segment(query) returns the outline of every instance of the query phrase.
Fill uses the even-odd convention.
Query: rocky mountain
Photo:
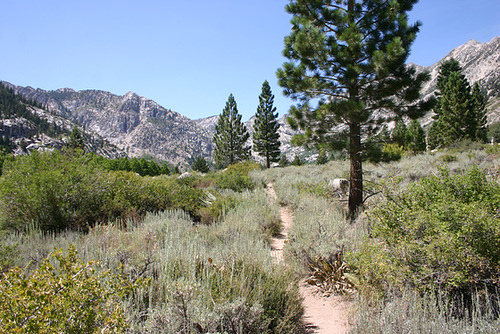
[[[193,121],[174,111],[164,108],[153,101],[140,96],[132,92],[119,96],[105,91],[91,90],[77,91],[67,88],[51,91],[26,87],[13,86],[14,90],[29,99],[33,99],[47,107],[52,113],[78,123],[86,129],[99,134],[113,144],[124,151],[131,157],[150,156],[176,164],[184,163],[192,157],[200,156],[210,157],[212,149],[211,138],[206,130],[200,127]]]
[[[192,121],[178,113],[159,105],[155,102],[131,92],[120,96],[105,91],[91,90],[77,91],[67,88],[51,91],[10,85],[16,92],[45,106],[53,116],[80,124],[85,130],[99,135],[125,152],[131,157],[147,155],[176,164],[185,163],[197,156],[210,158],[212,153],[212,140],[218,115]],[[419,71],[429,71],[432,78],[425,86],[422,94],[426,96],[433,94],[436,84],[439,68],[443,61],[452,57],[458,60],[463,68],[463,72],[471,84],[477,81],[488,97],[488,120],[490,124],[500,122],[500,36],[485,44],[472,40],[453,50],[443,59],[429,67],[415,65]],[[303,149],[291,146],[290,141],[295,132],[287,125],[285,115],[280,120],[280,137],[282,144],[282,151],[291,160],[296,154],[309,155]],[[421,120],[425,127],[432,121],[432,111]],[[254,119],[252,118],[245,124],[252,133]]]
[[[23,154],[35,150],[41,151],[59,149],[66,147],[72,131],[75,127],[79,128],[86,151],[95,153],[108,158],[118,158],[126,155],[116,147],[97,134],[92,132],[86,131],[80,126],[64,117],[53,114],[34,101],[23,98],[22,96],[16,95],[11,91],[12,85],[1,82],[0,87],[0,147],[8,152],[12,151],[16,155]]]

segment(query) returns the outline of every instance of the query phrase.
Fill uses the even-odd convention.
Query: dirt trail
[[[300,290],[301,294],[304,299],[303,303],[305,311],[304,317],[311,334],[341,334],[348,333],[349,328],[348,323],[348,309],[351,304],[339,296],[323,297],[315,293],[315,288],[303,281],[300,285]],[[285,207],[281,207],[280,212],[283,228],[281,234],[274,238],[271,243],[271,254],[279,264],[284,261],[283,254],[283,250],[285,243],[288,238],[288,232],[293,224],[293,212],[289,209]],[[267,191],[271,200],[275,201],[277,197],[272,183],[267,184]]]

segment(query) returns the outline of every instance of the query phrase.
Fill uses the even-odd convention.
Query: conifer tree
[[[392,142],[397,144],[402,147],[406,146],[408,140],[407,136],[408,132],[408,130],[403,120],[399,118],[396,122],[391,134],[391,138]]]
[[[477,126],[476,131],[475,137],[479,140],[485,142],[487,141],[487,121],[486,112],[487,114],[486,105],[486,99],[482,92],[477,82],[475,82],[472,91],[472,102],[475,109],[476,125]]]
[[[422,127],[418,120],[412,120],[409,125],[407,131],[407,141],[408,139],[407,145],[408,149],[414,152],[422,152],[426,150],[425,132]]]
[[[363,174],[362,161],[365,151],[364,139],[374,134],[381,123],[406,115],[415,119],[431,106],[431,101],[421,101],[419,92],[423,82],[429,78],[427,73],[417,74],[414,68],[405,65],[413,42],[419,29],[419,23],[409,25],[406,14],[418,0],[394,0],[390,1],[370,0],[359,1],[355,0],[291,0],[285,9],[293,15],[291,34],[285,38],[284,56],[289,59],[278,72],[279,83],[284,89],[284,94],[297,101],[297,105],[291,108],[289,120],[292,127],[304,129],[304,133],[294,139],[294,143],[309,146],[328,146],[334,150],[346,147],[351,161],[349,204],[349,212],[354,215],[363,202]]]
[[[280,149],[278,115],[274,106],[274,95],[272,94],[270,86],[267,80],[262,84],[262,91],[259,97],[259,104],[257,111],[254,125],[253,142],[253,149],[261,156],[265,158],[267,168],[270,168],[271,163],[279,161],[281,153]]]
[[[215,132],[213,140],[215,146],[214,151],[214,156],[216,164],[218,168],[223,168],[235,163],[246,160],[250,157],[250,147],[246,145],[249,135],[244,125],[241,121],[241,115],[238,113],[236,101],[231,93],[226,104],[226,105],[215,126]]]
[[[486,141],[486,118],[485,101],[477,82],[472,90],[469,83],[465,76],[461,72],[462,69],[458,61],[452,58],[446,61],[441,65],[435,95],[437,96],[438,102],[434,110],[435,114],[434,119],[436,120],[432,125],[429,134],[429,143],[432,148],[442,146],[446,146],[458,140],[464,139]]]
[[[194,161],[191,167],[193,171],[198,171],[202,173],[207,173],[210,171],[210,167],[208,163],[203,157],[199,156],[194,160]]]

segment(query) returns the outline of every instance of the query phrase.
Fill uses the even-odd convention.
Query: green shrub
[[[399,144],[384,144],[382,151],[381,161],[386,162],[397,161],[401,159],[404,154],[405,151],[403,147],[398,145]]]
[[[240,192],[246,189],[252,190],[255,186],[250,176],[247,176],[251,170],[262,168],[257,163],[251,162],[244,162],[233,165],[231,165],[216,175],[216,185],[221,188],[226,189],[230,189],[234,191]]]
[[[431,176],[409,186],[407,190],[401,193],[387,193],[388,200],[369,211],[372,224],[372,236],[355,254],[353,262],[357,268],[361,277],[368,285],[384,291],[394,287],[400,289],[408,285],[419,291],[442,289],[451,293],[460,293],[491,286],[499,287],[497,275],[500,271],[500,218],[497,211],[500,206],[500,185],[487,181],[485,174],[475,167],[463,174],[452,175],[446,170],[441,170],[440,176]]]
[[[150,211],[155,212],[168,209],[182,209],[192,215],[195,220],[199,218],[198,211],[202,206],[203,190],[196,188],[196,178],[174,179],[163,176],[154,178],[138,176],[135,172],[119,172],[105,171],[95,166],[84,156],[67,156],[58,152],[42,153],[33,152],[31,156],[22,156],[6,163],[5,174],[0,179],[0,227],[23,231],[30,223],[41,230],[83,229],[118,218],[126,219],[130,216],[141,216]]]
[[[200,222],[204,224],[210,224],[219,221],[223,217],[225,213],[231,209],[235,208],[237,204],[237,200],[234,196],[217,194],[217,196],[215,196],[210,193],[209,192],[207,198],[205,201],[205,207],[200,208]]]
[[[457,161],[457,157],[454,155],[449,154],[445,154],[440,157],[441,162],[442,161],[448,163]]]
[[[97,275],[94,270],[99,264],[92,262],[84,263],[78,258],[74,247],[70,247],[66,256],[59,250],[50,256],[58,262],[56,267],[47,259],[30,275],[26,275],[20,268],[14,268],[3,274],[0,280],[0,333],[86,333],[123,332],[128,326],[124,313],[122,302],[131,292],[147,282],[140,279],[132,283],[122,275],[117,275],[106,272]]]

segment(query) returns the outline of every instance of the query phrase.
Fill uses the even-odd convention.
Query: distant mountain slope
[[[164,108],[153,101],[130,92],[121,97],[108,92],[95,90],[75,91],[67,88],[51,91],[16,86],[15,90],[27,97],[45,105],[53,112],[74,121],[88,129],[96,132],[127,153],[130,157],[147,155],[174,163],[183,163],[192,157],[201,156],[210,157],[212,149],[211,138],[203,128],[197,126],[195,122],[171,110]]]
[[[0,145],[3,150],[17,154],[23,154],[29,151],[36,150],[45,150],[60,149],[66,146],[67,141],[73,128],[79,126],[75,123],[61,116],[56,115],[44,109],[42,105],[26,98],[22,95],[14,93],[12,85],[2,82],[0,86]],[[85,147],[86,150],[110,158],[114,158],[124,156],[124,153],[118,150],[115,146],[110,144],[100,136],[94,133],[87,131],[80,127]]]

